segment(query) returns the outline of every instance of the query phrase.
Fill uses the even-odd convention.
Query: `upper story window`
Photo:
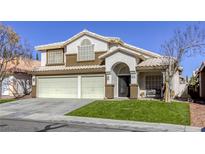
[[[48,51],[47,54],[48,54],[47,57],[47,64],[63,64],[63,58],[64,60],[63,55],[63,50],[50,50],[52,51]]]
[[[78,47],[78,51],[77,60],[80,61],[85,61],[94,60],[95,58],[94,48],[94,44],[91,44],[90,40],[86,39],[84,39],[81,43],[80,47],[79,45]]]

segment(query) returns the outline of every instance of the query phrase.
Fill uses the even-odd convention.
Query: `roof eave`
[[[102,36],[98,34],[91,32],[87,30],[84,30],[79,33],[75,35],[67,40],[63,42],[59,42],[59,45],[57,42],[54,46],[54,44],[49,44],[37,46],[34,48],[39,51],[43,51],[51,49],[62,48],[70,43],[74,41],[80,37],[84,35],[86,35],[96,38],[105,42],[110,43],[112,39],[116,39],[117,38],[113,38]],[[151,57],[151,58],[158,57],[162,56],[158,54],[144,49],[142,49],[138,47],[133,46],[129,44],[125,43],[122,40],[118,39],[121,41],[122,41],[122,42],[121,46],[130,49],[128,50],[132,50],[140,52],[142,54],[146,54],[144,55]]]
[[[48,70],[32,71],[28,73],[31,73],[33,75],[47,75],[62,74],[83,74],[90,73],[94,74],[99,73],[105,73],[105,67],[100,67],[102,68],[96,68],[80,69],[74,69],[68,70],[64,69],[58,70]]]
[[[35,50],[39,51],[43,51],[47,50],[56,49],[64,48],[64,46],[62,45],[52,45],[50,46],[37,46],[36,45]]]
[[[83,30],[83,31],[75,35],[69,39],[65,41],[64,45],[66,45],[74,41],[80,37],[84,35],[87,35],[92,37],[97,38],[103,41],[108,42],[110,41],[106,38],[98,34],[96,34],[86,30]]]
[[[150,51],[137,47],[134,46],[126,43],[125,44],[124,42],[123,47],[127,47],[128,48],[142,53],[148,56],[151,56],[153,58],[161,57],[161,55],[153,52],[151,51]]]
[[[145,70],[158,69],[162,69],[160,70],[166,69],[166,66],[144,66],[142,67],[136,66],[136,70]]]
[[[127,54],[129,54],[135,57],[139,57],[140,59],[145,60],[146,59],[143,55],[132,52],[123,48],[117,48],[112,51],[109,51],[100,56],[99,55],[99,59],[105,59],[105,58],[110,56],[117,52],[123,52]]]

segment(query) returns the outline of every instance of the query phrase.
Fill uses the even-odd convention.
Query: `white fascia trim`
[[[75,35],[69,39],[65,41],[64,45],[68,44],[74,40],[84,35],[88,35],[89,36],[94,37],[107,42],[109,40],[107,38],[98,34],[85,30],[84,30],[79,33]]]
[[[37,46],[35,46],[35,50],[46,50],[46,48],[50,48],[54,47],[52,48],[59,47],[59,48],[63,47],[71,42],[84,35],[87,35],[92,37],[97,38],[106,42],[110,41],[109,40],[109,38],[107,37],[105,37],[101,35],[91,32],[87,30],[84,30],[82,31],[68,39],[68,40],[61,42],[59,42],[48,44]]]
[[[84,30],[82,31],[68,39],[68,40],[61,42],[59,42],[48,44],[37,46],[35,46],[35,50],[46,50],[46,48],[52,49],[53,48],[61,48],[73,41],[80,37],[84,35],[87,35],[92,37],[97,38],[106,42],[108,42],[112,39],[117,39],[122,41],[123,43],[122,47],[123,46],[142,53],[143,55],[143,53],[153,57],[160,57],[161,55],[144,49],[138,47],[125,43],[120,38],[116,37],[109,37],[103,36],[87,30]]]
[[[122,45],[128,48],[130,48],[134,50],[142,53],[142,54],[146,54],[154,57],[161,57],[161,55],[154,52],[149,51],[135,46],[125,43]]]
[[[146,58],[141,54],[139,54],[133,51],[122,47],[119,47],[115,49],[107,52],[104,54],[98,57],[101,59],[105,58],[117,52],[124,52],[131,55],[140,57],[141,59],[145,60]]]
[[[62,48],[64,44],[64,42],[55,42],[57,43],[53,43],[42,45],[37,46],[33,47],[36,48],[34,49],[40,51],[41,50],[45,50],[45,48],[50,48],[48,49],[52,48],[50,49],[55,48]]]

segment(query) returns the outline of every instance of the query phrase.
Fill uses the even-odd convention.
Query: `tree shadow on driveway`
[[[44,127],[45,128],[36,132],[48,132],[46,131],[51,130],[61,128],[69,125],[66,124],[56,123],[55,123],[48,125]]]

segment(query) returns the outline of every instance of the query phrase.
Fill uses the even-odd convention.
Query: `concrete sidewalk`
[[[35,113],[37,114],[34,114],[27,116],[24,117],[23,120],[27,120],[49,122],[67,123],[74,124],[84,125],[96,127],[105,128],[119,129],[124,130],[131,131],[150,132],[201,132],[201,129],[203,128],[197,127],[188,126],[180,125],[169,124],[159,123],[137,122],[135,121],[115,120],[108,119],[94,118],[81,117],[71,116],[66,116],[47,114],[41,114]]]

